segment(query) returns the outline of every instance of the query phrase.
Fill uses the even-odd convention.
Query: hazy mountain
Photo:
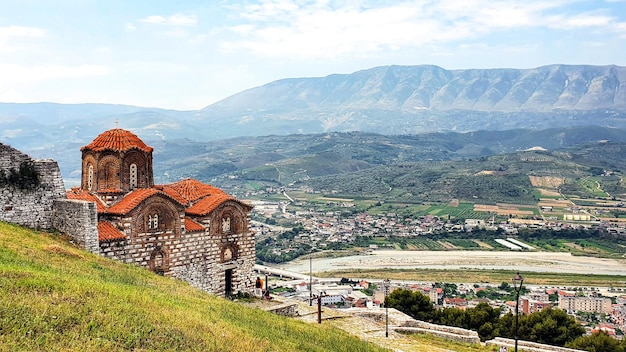
[[[393,134],[443,131],[502,130],[514,128],[535,128],[564,127],[576,125],[626,126],[626,67],[612,66],[552,65],[531,69],[494,69],[448,70],[435,66],[395,66],[379,67],[344,75],[334,75],[318,78],[296,78],[280,80],[239,93],[203,109],[200,113],[218,131],[227,136],[234,129],[248,135],[253,125],[257,134],[335,131],[350,131],[357,130]]]
[[[530,69],[494,69],[446,70],[437,66],[393,66],[379,67],[344,75],[332,75],[320,78],[296,78],[280,80],[235,95],[202,110],[206,112],[221,110],[226,111],[267,111],[275,109],[288,110],[331,108],[343,110],[386,110],[412,112],[424,110],[446,111],[455,110],[465,110],[489,112],[518,112],[522,111],[545,112],[556,110],[595,110],[599,109],[626,110],[626,67],[610,66],[587,66],[553,65]]]
[[[130,129],[145,139],[166,139],[185,138],[198,141],[225,139],[240,136],[255,136],[278,134],[360,131],[387,134],[414,134],[430,132],[524,129],[540,129],[591,125],[626,128],[626,67],[612,66],[553,65],[530,69],[494,69],[448,70],[435,66],[396,66],[378,67],[353,73],[314,78],[293,78],[280,80],[236,94],[198,111],[180,111],[122,105],[96,104],[57,104],[53,103],[19,104],[0,103],[0,141],[20,149],[37,150],[48,148],[60,141],[88,142],[103,131],[115,127],[116,120],[122,128]]]

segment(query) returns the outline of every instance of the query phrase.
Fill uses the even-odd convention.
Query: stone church
[[[187,179],[169,184],[155,185],[153,177],[153,148],[145,144],[139,137],[127,130],[116,128],[103,132],[82,149],[82,175],[81,186],[67,191],[67,200],[55,201],[54,228],[71,235],[78,244],[96,253],[122,262],[140,265],[156,273],[181,279],[198,288],[215,294],[229,296],[237,293],[254,291],[253,272],[255,260],[254,234],[249,228],[249,213],[253,207],[236,199],[217,188],[193,179]]]

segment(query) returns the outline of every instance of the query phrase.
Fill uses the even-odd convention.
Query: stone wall
[[[96,204],[91,202],[77,200],[57,199],[53,204],[54,209],[52,223],[53,227],[60,232],[70,236],[73,242],[91,252],[96,253],[100,252],[99,246],[97,222],[98,222]]]
[[[185,281],[196,288],[219,295],[225,295],[225,278],[227,269],[232,273],[232,293],[243,292],[252,293],[254,286],[254,269],[255,258],[254,235],[251,231],[240,233],[233,233],[221,235],[211,234],[208,229],[204,231],[187,231],[179,233],[170,230],[148,233],[133,233],[133,217],[109,219],[112,224],[126,235],[127,241],[100,242],[100,254],[111,259],[152,269],[155,252],[165,253],[166,269],[164,275],[174,277]],[[233,260],[222,260],[221,255],[227,245],[233,245],[237,247],[237,254]]]
[[[232,234],[225,237],[211,235],[207,232],[187,233],[163,242],[163,247],[168,248],[171,276],[181,279],[200,289],[219,295],[225,295],[225,277],[227,269],[232,271],[232,293],[243,292],[251,293],[253,286],[254,274],[253,270],[254,262],[254,239],[250,233]],[[224,243],[236,243],[239,249],[238,254],[232,261],[221,261],[220,256]],[[136,250],[143,250],[140,246]]]
[[[404,313],[394,308],[388,308],[389,320],[389,329],[399,333],[411,334],[420,333],[428,334],[449,340],[467,343],[480,343],[480,339],[478,333],[472,330],[455,327],[434,324],[422,321],[416,320]],[[349,308],[345,310],[356,316],[362,316],[376,320],[380,322],[384,322],[388,313],[383,308],[375,309]]]
[[[298,311],[298,304],[296,303],[285,303],[281,304],[268,307],[263,308],[263,310],[274,313],[275,314],[290,317],[294,317],[298,316],[299,312]]]
[[[568,348],[537,343],[529,341],[518,340],[518,350],[522,352],[584,352],[583,350],[573,349]],[[513,339],[498,337],[491,340],[486,341],[486,345],[504,346],[507,347],[507,350],[512,351],[515,345],[515,340]]]
[[[100,255],[110,259],[123,262],[126,257],[126,252],[128,247],[126,239],[125,240],[117,241],[100,242]]]
[[[39,185],[32,189],[23,189],[9,185],[0,187],[0,221],[5,221],[36,229],[52,229],[53,207],[54,199],[65,199],[65,189],[58,164],[54,161],[49,159],[35,160],[11,147],[0,143],[0,169],[7,173],[11,170],[18,170],[23,162],[32,162],[35,170],[39,176]]]

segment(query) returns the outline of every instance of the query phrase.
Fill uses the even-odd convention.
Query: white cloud
[[[19,26],[10,26],[6,27],[0,27],[0,53],[7,53],[21,50],[26,47],[26,39],[32,38],[37,39],[42,38],[46,36],[46,32],[40,28]]]
[[[180,13],[179,13],[166,17],[157,15],[149,16],[145,18],[138,20],[144,23],[166,25],[177,26],[186,26],[188,27],[197,25],[197,15],[187,15]]]
[[[110,73],[111,69],[106,66],[100,65],[87,65],[71,66],[55,65],[25,66],[16,64],[0,63],[0,77],[3,78],[0,84],[8,86],[13,83],[29,81],[44,81],[56,79],[68,79],[85,77],[102,76]]]
[[[605,29],[615,31],[616,19],[609,14],[583,12],[570,4],[576,0],[505,0],[501,1],[479,0],[444,0],[435,2],[426,0],[392,1],[350,1],[336,2],[316,0],[306,2],[294,0],[264,0],[259,3],[234,8],[240,15],[241,22],[228,28],[234,38],[222,40],[222,48],[227,51],[244,50],[271,57],[310,59],[331,59],[347,57],[374,55],[382,50],[409,49],[419,49],[429,45],[444,45],[448,43],[479,39],[487,35],[502,31],[544,27],[559,30],[573,30],[581,28]]]
[[[10,26],[6,27],[0,27],[0,42],[11,38],[20,37],[31,37],[40,38],[45,36],[45,31],[41,29],[33,27],[15,26]]]

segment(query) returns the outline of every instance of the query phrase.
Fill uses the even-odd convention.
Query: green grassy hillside
[[[151,351],[376,351],[380,349],[329,325],[315,325],[275,315],[199,291],[180,281],[157,276],[144,269],[111,261],[75,248],[64,239],[53,234],[41,233],[0,222],[0,351],[118,351],[122,350]]]

